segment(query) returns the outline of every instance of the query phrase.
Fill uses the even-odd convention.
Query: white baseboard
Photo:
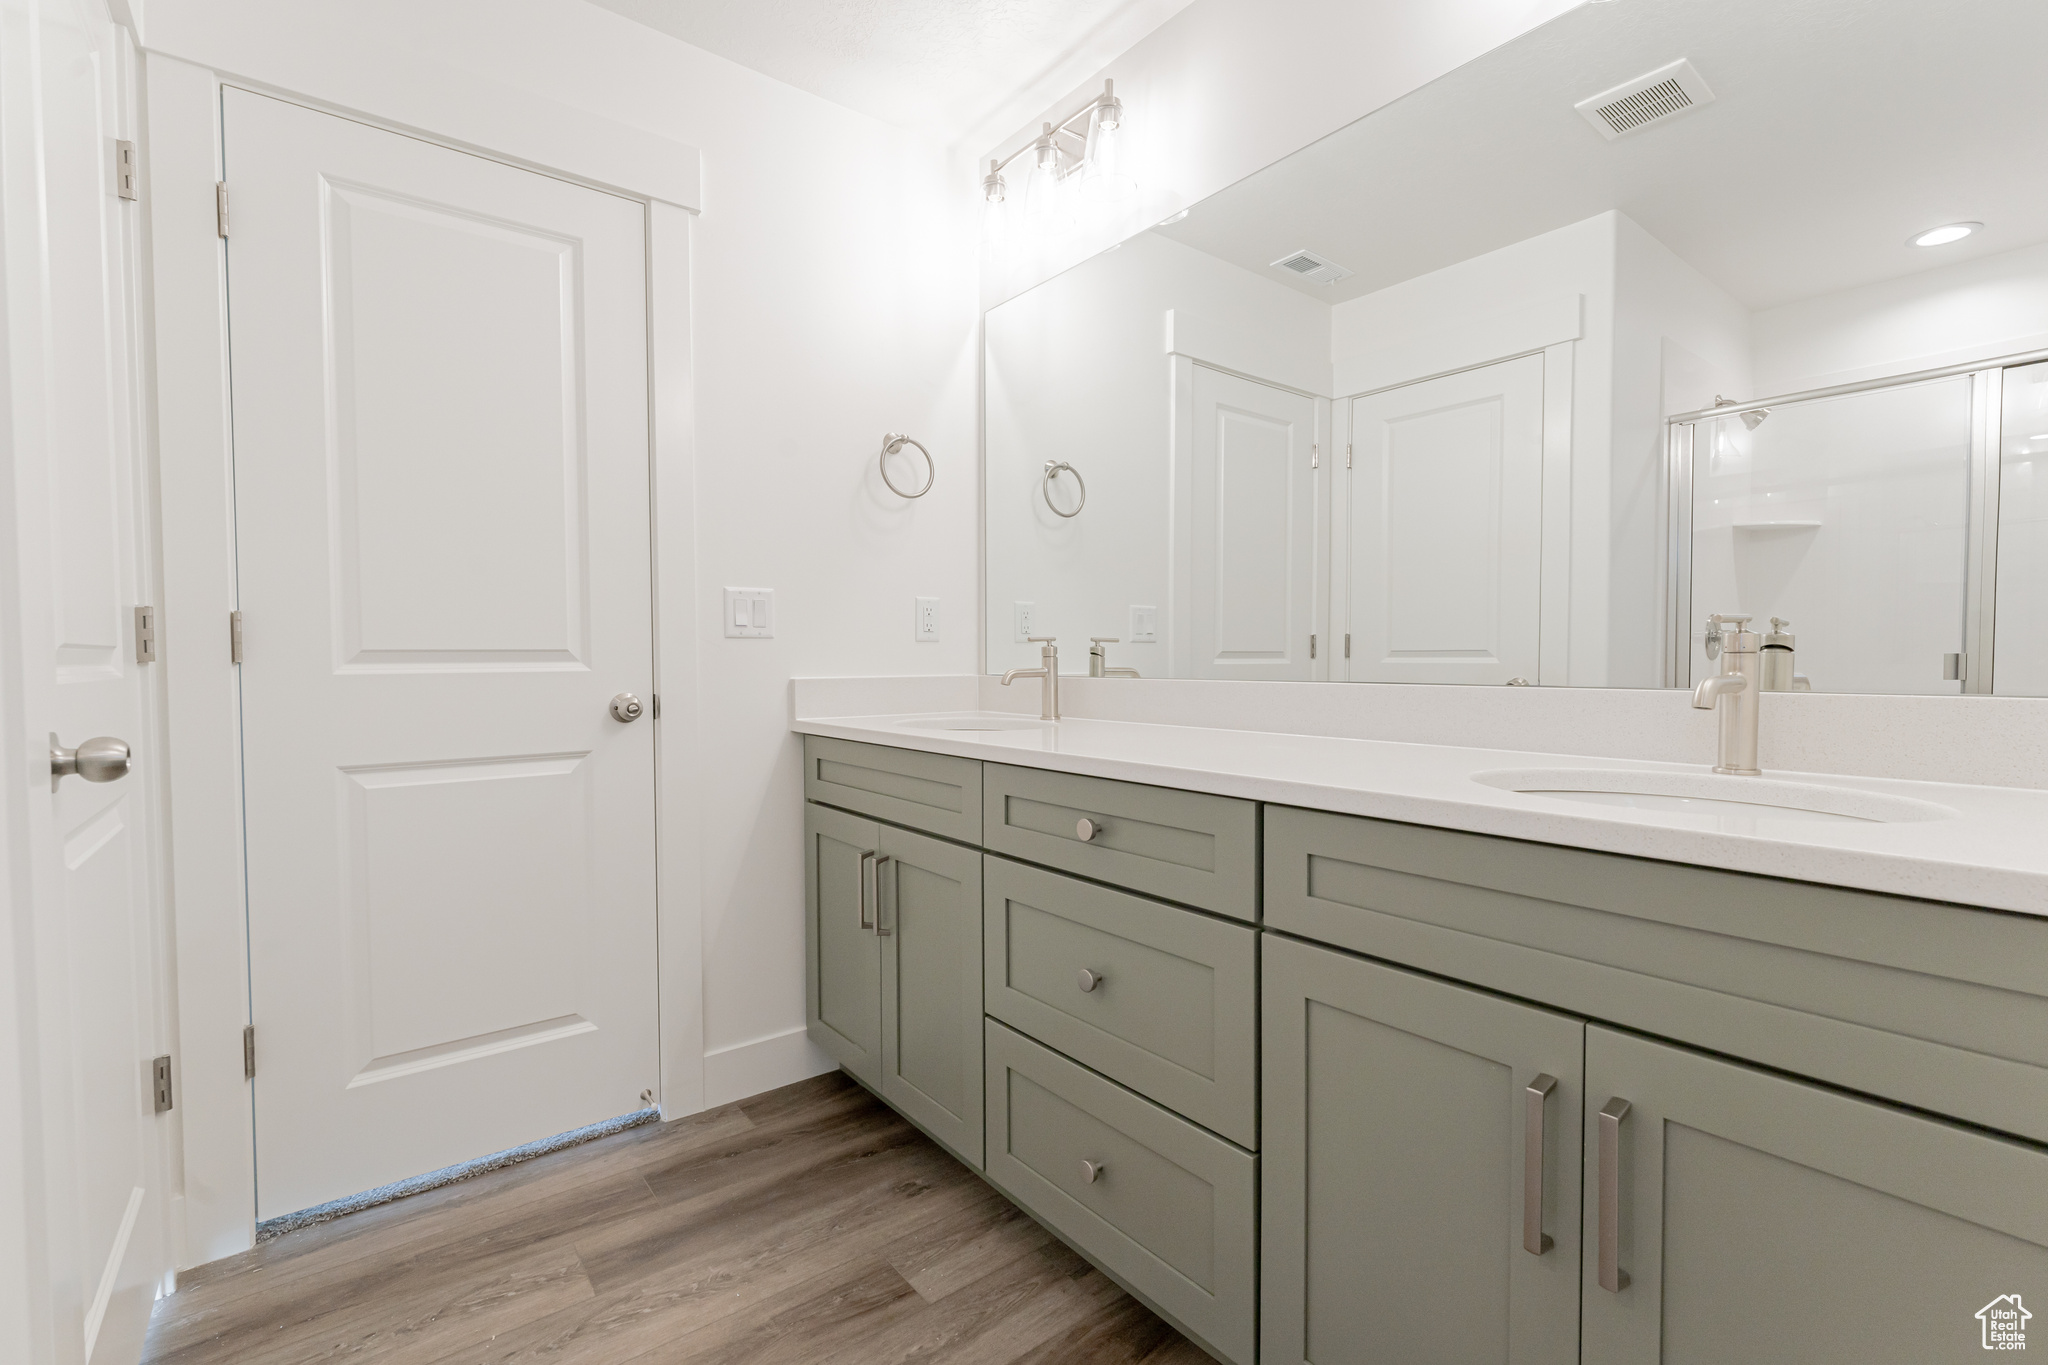
[[[709,1052],[704,1057],[704,1105],[710,1108],[740,1100],[832,1070],[837,1064],[809,1039],[803,1026],[792,1030]]]

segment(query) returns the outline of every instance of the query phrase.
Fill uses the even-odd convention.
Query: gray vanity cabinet
[[[1583,1359],[1586,1365],[1743,1361],[1814,1365],[1915,1365],[1984,1359],[1984,1323],[1976,1314],[2015,1294],[2036,1314],[2048,1300],[2048,1152],[1914,1113],[1597,1026],[1589,1027],[1586,1052]],[[1601,1252],[1602,1219],[1612,1219],[1614,1251]]]
[[[980,852],[811,803],[806,808],[807,880],[807,1032],[828,1054],[973,1167],[983,1166],[981,865]]]
[[[1261,1360],[1267,1365],[1496,1360],[1519,1365],[1573,1365],[1578,1361],[1582,1020],[1271,935],[1264,944]]]

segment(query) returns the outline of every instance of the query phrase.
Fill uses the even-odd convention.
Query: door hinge
[[[1347,659],[1351,658],[1351,634],[1347,632],[1344,636],[1344,652],[1343,657]]]
[[[1313,661],[1317,656],[1317,636],[1312,633],[1309,643],[1309,656]]]
[[[244,638],[242,613],[238,610],[230,611],[230,651],[232,664],[241,664],[244,660]]]
[[[245,1079],[253,1079],[256,1074],[256,1061],[254,1025],[245,1025],[242,1038]]]
[[[135,143],[127,140],[116,140],[115,145],[115,173],[116,191],[119,198],[132,201],[138,199],[136,153]]]
[[[659,721],[661,713],[660,698],[658,693],[652,693],[650,697],[650,718]]]
[[[217,232],[219,238],[226,239],[229,235],[229,205],[228,188],[224,181],[216,184]]]
[[[140,665],[156,661],[156,629],[154,606],[139,605],[134,608],[135,662]]]
[[[1347,442],[1345,468],[1348,470],[1353,467],[1353,446]]]
[[[152,1094],[155,1113],[160,1114],[170,1111],[174,1105],[172,1089],[171,1058],[168,1054],[152,1059]]]
[[[1319,443],[1312,443],[1311,452],[1312,456],[1311,463],[1311,469],[1319,468]]]

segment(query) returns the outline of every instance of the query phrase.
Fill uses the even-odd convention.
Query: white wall
[[[1035,633],[1060,637],[1064,672],[1086,672],[1089,636],[1129,637],[1129,606],[1142,603],[1159,609],[1159,642],[1113,646],[1110,661],[1154,676],[1166,673],[1171,646],[1168,601],[1170,494],[1169,349],[1226,369],[1325,397],[1328,393],[1330,307],[1318,300],[1155,233],[1144,233],[986,314],[988,666],[993,670],[1038,665],[1038,646],[1014,642],[1014,602],[1034,602]],[[1070,460],[1087,480],[1088,507],[1077,517],[1061,518],[1047,508],[1039,486],[1047,459]],[[1070,500],[1075,489],[1063,476],[1055,497]]]
[[[1735,299],[1625,215],[1617,214],[1611,437],[1608,482],[1610,545],[1607,615],[1610,623],[1606,685],[1650,687],[1662,685],[1668,570],[1664,551],[1668,535],[1666,414],[1712,404],[1716,393],[1745,397],[1749,391],[1749,314]],[[1702,393],[1718,382],[1727,387]]]
[[[294,90],[372,38],[402,46],[407,60],[440,62],[693,145],[703,151],[704,209],[693,243],[699,603],[664,603],[663,631],[695,631],[700,652],[701,791],[707,1099],[713,1102],[783,1083],[820,1065],[803,1040],[800,750],[786,731],[788,677],[799,673],[966,672],[976,667],[976,312],[972,167],[930,144],[577,0],[347,0],[316,7],[247,0],[151,0],[147,38],[152,49]],[[880,435],[905,430],[929,445],[939,463],[936,489],[914,505],[886,493],[875,472]],[[717,606],[724,585],[775,588],[779,624],[773,641],[723,639]],[[940,596],[946,621],[941,644],[911,642],[912,598]]]
[[[1758,397],[1956,364],[2048,347],[2048,242],[1760,311],[1753,316],[1752,331]]]
[[[981,157],[1005,155],[1036,135],[1041,121],[1067,115],[1112,77],[1129,119],[1124,156],[1141,189],[1133,204],[1090,221],[1069,239],[1047,242],[1017,236],[985,259],[983,304],[1011,297],[1126,236],[1243,178],[1578,4],[1584,0],[1302,0],[1278,7],[1266,0],[1198,0]]]

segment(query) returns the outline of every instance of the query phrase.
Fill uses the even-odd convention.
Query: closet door
[[[1585,1096],[1584,1365],[1710,1365],[1911,1365],[1984,1359],[1984,1350],[2012,1350],[1993,1337],[2048,1301],[2048,1151],[1881,1104],[1599,1027],[1588,1028]]]
[[[1584,1026],[1581,1020],[1268,934],[1264,943],[1262,1296],[1261,1341],[1264,1365],[1497,1362],[1501,1365],[1578,1365],[1580,1096]]]
[[[1318,631],[1314,585],[1318,400],[1200,366],[1193,366],[1194,418],[1186,455],[1190,487],[1188,668],[1181,677],[1306,680],[1312,676],[1311,636]]]
[[[223,92],[236,515],[259,1212],[265,1219],[644,1108],[659,1084],[656,973],[652,626],[644,205],[232,87]],[[642,711],[613,709],[620,693],[638,697]]]
[[[1348,521],[1350,678],[1357,681],[1496,684],[1537,679],[1541,575],[1543,357],[1529,356],[1352,400],[1352,463],[1343,515]]]

